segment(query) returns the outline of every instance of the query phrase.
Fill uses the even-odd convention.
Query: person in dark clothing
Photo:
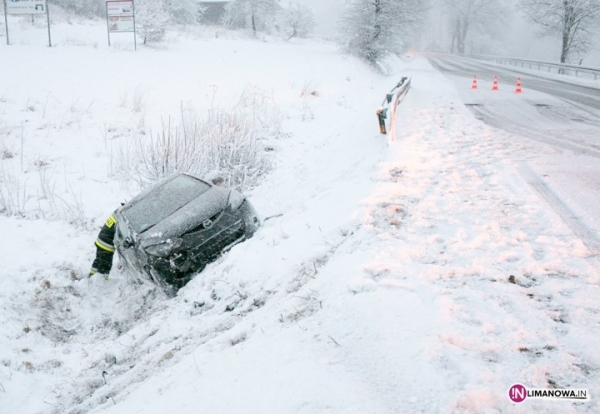
[[[99,233],[95,242],[96,250],[96,256],[89,274],[90,277],[97,273],[103,274],[105,279],[108,279],[108,276],[112,267],[114,253],[115,251],[114,241],[116,225],[117,221],[114,212],[106,221]]]

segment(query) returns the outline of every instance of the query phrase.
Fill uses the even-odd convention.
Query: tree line
[[[284,7],[279,0],[233,0],[226,2],[214,2],[199,0],[135,0],[136,31],[142,38],[144,43],[161,41],[165,34],[166,28],[170,25],[198,25],[206,23],[206,16],[211,7],[219,9],[219,19],[216,23],[233,29],[246,28],[252,30],[255,36],[260,32],[272,33],[276,32],[289,39],[296,37],[305,37],[310,34],[315,24],[312,10],[299,0],[286,2]],[[67,12],[86,17],[105,17],[106,0],[48,0],[51,5],[56,5]]]
[[[450,52],[462,54],[482,52],[475,47],[476,39],[498,39],[508,30],[511,16],[520,13],[537,28],[539,37],[550,37],[556,39],[558,54],[561,63],[577,63],[594,45],[594,37],[600,29],[600,0],[345,0],[340,6],[341,17],[338,23],[338,41],[345,51],[375,65],[387,52],[398,53],[418,42],[432,13],[441,16],[443,31],[437,34],[445,40]],[[259,33],[278,33],[287,38],[309,36],[315,25],[313,11],[300,0],[230,0],[222,6],[218,23],[226,27],[249,29],[255,36]],[[202,0],[135,0],[137,30],[145,42],[161,41],[169,24],[203,24],[210,3]],[[52,4],[58,5],[66,11],[89,17],[105,15],[105,0],[48,0]]]
[[[451,50],[460,53],[466,53],[466,40],[468,36],[487,35],[497,35],[508,30],[510,25],[509,16],[520,13],[537,28],[537,36],[542,37],[547,37],[555,39],[559,48],[560,63],[573,63],[580,62],[585,53],[592,49],[594,36],[598,34],[600,27],[600,0],[517,0],[513,1],[501,0],[439,0],[447,12],[451,30]]]
[[[411,45],[418,43],[428,17],[436,13],[439,17],[438,21],[444,28],[438,36],[448,41],[450,52],[462,54],[471,53],[479,53],[484,50],[474,47],[468,48],[469,38],[474,46],[478,44],[477,39],[486,39],[499,41],[510,29],[511,17],[519,14],[536,27],[538,37],[549,37],[555,39],[559,51],[557,55],[561,63],[580,63],[587,52],[594,47],[594,37],[600,34],[600,0],[348,0],[341,24],[342,42],[347,51],[373,63],[379,59],[388,51],[397,52]]]

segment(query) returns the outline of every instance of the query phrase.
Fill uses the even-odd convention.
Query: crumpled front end
[[[249,201],[236,191],[232,190],[225,194],[225,198],[220,201],[213,200],[210,206],[215,206],[217,202],[221,204],[221,209],[207,208],[194,208],[195,201],[191,203],[151,228],[139,234],[135,232],[126,217],[127,210],[121,211],[118,217],[117,244],[119,253],[128,267],[144,273],[168,292],[181,288],[208,264],[238,243],[251,237],[260,225],[257,213]],[[220,189],[212,193],[221,197],[224,193]]]

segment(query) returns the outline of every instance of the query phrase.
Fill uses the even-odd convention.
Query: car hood
[[[213,216],[226,208],[229,196],[230,189],[214,186],[213,187],[163,220],[147,230],[138,235],[139,241],[143,247],[159,243],[171,238],[179,237],[186,232],[198,226],[205,220]]]

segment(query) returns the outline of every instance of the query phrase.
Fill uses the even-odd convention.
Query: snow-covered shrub
[[[253,92],[245,92],[241,97],[236,108],[227,111],[215,108],[211,109],[203,116],[195,115],[192,110],[182,111],[181,119],[174,122],[169,118],[163,120],[160,132],[136,137],[122,145],[116,153],[116,167],[114,171],[124,180],[131,179],[143,187],[175,172],[185,172],[204,179],[223,178],[226,185],[242,191],[257,185],[262,177],[270,171],[271,166],[264,140],[268,137],[279,133],[280,123],[277,113]]]
[[[135,7],[136,18],[136,31],[138,35],[142,37],[144,44],[151,42],[156,42],[160,41],[164,38],[166,27],[170,20],[170,16],[164,1],[162,0],[138,0]]]
[[[289,39],[295,37],[304,38],[311,33],[315,25],[314,14],[311,8],[305,5],[296,2],[291,4],[280,12],[279,19],[279,24],[285,36]]]
[[[175,127],[167,123],[161,132],[138,140],[135,152],[135,177],[141,185],[156,181],[177,171],[186,172],[199,177],[210,178],[223,177],[228,185],[242,190],[257,184],[260,177],[269,170],[269,163],[248,118],[240,113],[211,110],[205,118],[191,125],[187,121]]]

